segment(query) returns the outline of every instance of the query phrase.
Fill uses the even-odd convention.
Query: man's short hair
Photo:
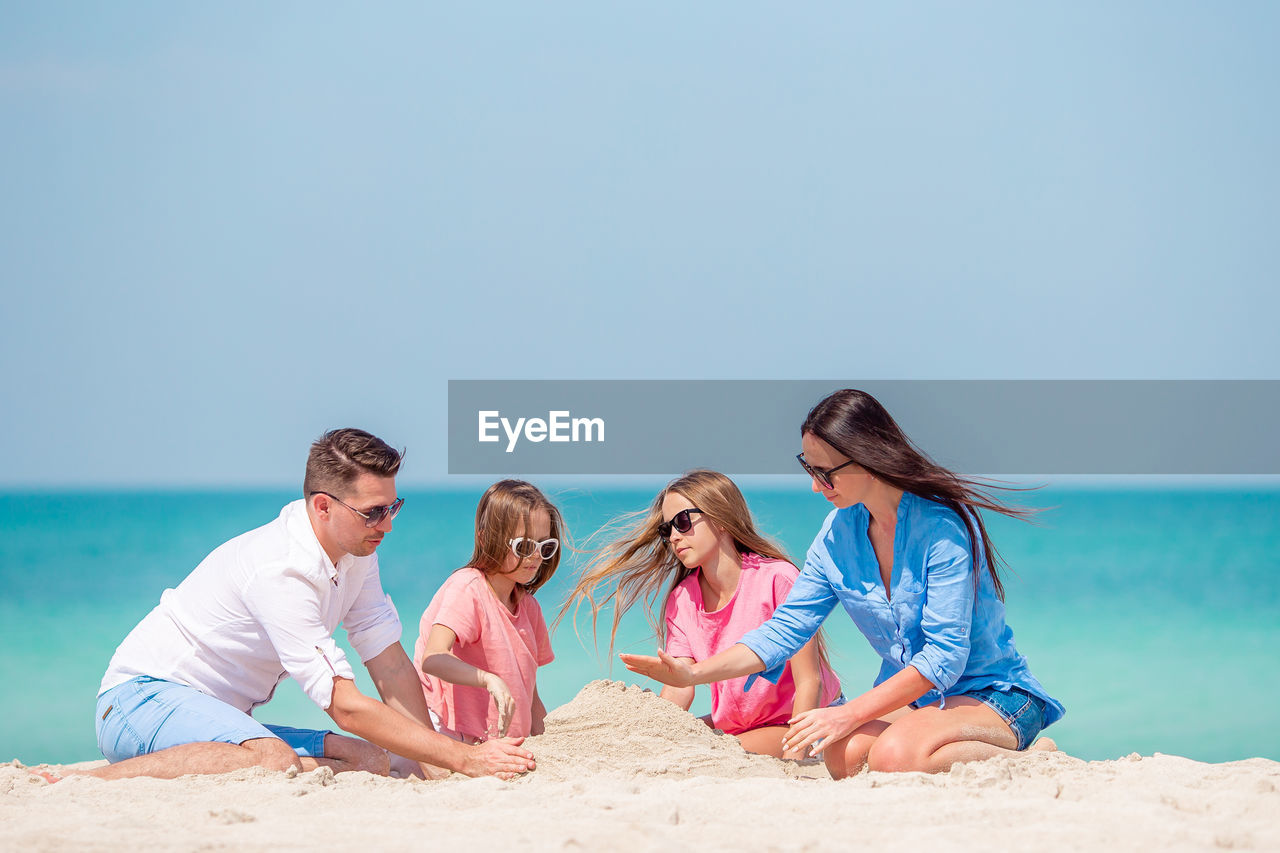
[[[304,497],[316,492],[326,492],[339,496],[343,495],[361,474],[366,473],[381,477],[392,477],[396,475],[403,459],[403,454],[372,434],[354,427],[328,431],[311,445],[303,486]]]

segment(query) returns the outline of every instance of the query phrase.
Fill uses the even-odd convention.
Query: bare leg
[[[859,773],[866,765],[868,755],[877,738],[891,725],[883,720],[876,720],[861,726],[845,738],[835,741],[824,749],[822,755],[828,771],[833,779],[840,779]]]
[[[889,713],[860,727],[847,737],[834,742],[823,750],[822,756],[832,779],[840,779],[859,773],[866,767],[868,754],[876,740],[892,723],[906,716],[912,709],[904,708]]]
[[[292,767],[301,769],[300,757],[278,737],[250,739],[239,745],[219,742],[199,742],[179,745],[89,771],[79,771],[83,774],[107,780],[145,776],[169,779],[191,774],[216,774],[256,766],[282,771]]]
[[[1045,751],[1052,752],[1059,751],[1059,748],[1054,740],[1048,737],[1040,737],[1032,743],[1032,744],[1027,750],[1028,752]]]
[[[948,698],[946,708],[931,706],[913,711],[894,723],[877,738],[866,758],[871,770],[890,772],[899,771],[944,772],[957,763],[982,760],[997,756],[1017,756],[1017,738],[1006,722],[988,705],[966,696]]]
[[[787,730],[787,726],[766,726],[735,735],[744,749],[748,752],[757,754],[770,755],[776,758],[783,758],[782,738]]]
[[[330,733],[325,735],[324,742],[325,756],[320,758],[300,757],[301,769],[307,772],[321,766],[328,766],[336,773],[352,771],[362,771],[384,776],[389,775],[390,763],[387,752],[379,747],[362,740]]]

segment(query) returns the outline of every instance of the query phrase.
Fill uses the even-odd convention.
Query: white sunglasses
[[[524,537],[509,539],[509,545],[512,552],[518,559],[526,559],[538,553],[543,561],[549,560],[557,553],[559,545],[558,539],[550,538],[540,541]]]

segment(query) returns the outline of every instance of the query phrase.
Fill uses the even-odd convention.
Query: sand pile
[[[778,778],[793,774],[781,760],[746,753],[734,737],[714,731],[697,718],[650,691],[616,681],[598,680],[587,684],[572,701],[547,715],[545,734],[527,739],[524,746],[536,756],[538,778],[563,780],[598,775],[628,777],[683,776],[705,776],[725,778],[763,777]]]

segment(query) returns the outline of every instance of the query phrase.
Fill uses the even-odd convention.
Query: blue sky
[[[362,425],[409,449],[408,484],[444,477],[446,382],[452,378],[1280,378],[1278,261],[1280,8],[1270,3],[564,4],[133,3],[0,5],[0,283],[3,287],[0,486],[294,485],[309,440],[328,426]],[[672,399],[672,415],[702,429],[729,415]]]

